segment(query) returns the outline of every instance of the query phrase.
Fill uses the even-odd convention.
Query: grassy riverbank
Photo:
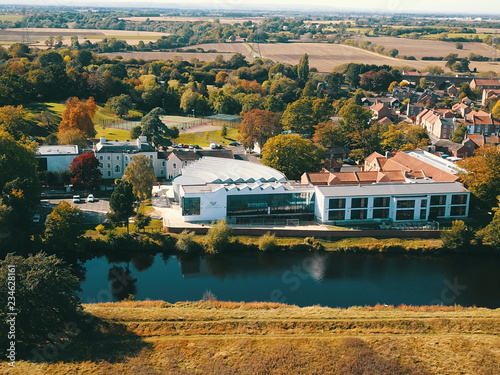
[[[316,306],[303,308],[279,304],[206,301],[171,304],[159,301],[143,301],[85,305],[85,310],[103,321],[100,339],[83,341],[60,350],[52,363],[17,362],[16,368],[9,370],[4,362],[0,366],[0,373],[20,374],[198,374],[390,374],[495,374],[500,366],[500,310],[454,307],[399,307],[383,306],[334,309]]]

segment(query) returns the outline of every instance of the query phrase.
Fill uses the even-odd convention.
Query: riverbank
[[[159,301],[128,302],[84,305],[85,311],[102,320],[102,335],[99,339],[68,345],[59,350],[52,363],[17,362],[15,369],[7,369],[5,362],[0,365],[0,373],[19,374],[33,373],[54,374],[210,374],[359,374],[495,374],[500,366],[500,309],[424,306],[420,307],[400,306],[353,307],[346,309],[335,309],[316,306],[303,308],[275,303],[245,303],[210,301],[170,303]]]

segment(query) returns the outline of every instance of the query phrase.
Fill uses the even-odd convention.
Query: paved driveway
[[[83,211],[84,215],[84,222],[87,224],[98,224],[103,222],[106,218],[106,214],[109,210],[109,198],[104,198],[98,199],[97,197],[95,202],[86,202],[83,198],[80,203],[73,203],[72,197],[66,199],[45,199],[41,200],[40,206],[37,212],[41,213],[41,224],[45,221],[46,217],[52,210],[52,209],[62,201],[66,201],[71,204],[79,208]]]

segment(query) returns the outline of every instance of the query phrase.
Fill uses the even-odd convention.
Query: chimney
[[[137,147],[140,148],[142,143],[147,143],[147,136],[144,136],[142,135],[138,137],[136,141],[137,143]]]
[[[100,137],[100,141],[98,141],[102,144],[106,142],[106,137]]]
[[[385,158],[388,159],[389,159],[391,155],[390,151],[386,151],[385,154]]]

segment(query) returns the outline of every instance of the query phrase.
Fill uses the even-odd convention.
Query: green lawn
[[[206,132],[202,132],[203,136],[198,135],[198,133],[181,133],[179,137],[173,140],[175,143],[192,144],[197,144],[202,147],[208,147],[212,142],[217,143],[223,145],[227,145],[233,141],[237,140],[238,134],[238,129],[228,128],[228,133],[225,139],[221,135],[221,130],[214,130]]]
[[[22,20],[23,16],[22,15],[8,14],[4,14],[0,15],[0,21],[18,21]]]

